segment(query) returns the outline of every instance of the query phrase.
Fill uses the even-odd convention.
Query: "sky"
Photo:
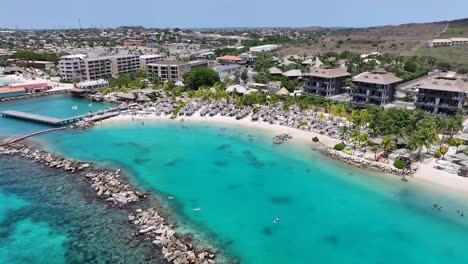
[[[178,27],[183,28],[255,27],[323,26],[328,27],[363,27],[420,22],[428,22],[468,18],[468,0],[309,0],[152,0],[15,0],[11,1],[2,0],[0,4],[0,28],[78,28],[81,22],[81,27],[115,27],[124,25],[166,28]]]

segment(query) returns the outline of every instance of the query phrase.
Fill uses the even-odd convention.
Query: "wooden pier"
[[[73,116],[75,117],[66,118],[62,119],[39,115],[11,110],[7,110],[7,111],[0,112],[2,116],[20,119],[26,120],[49,125],[57,126],[61,126],[72,123],[76,122],[83,119],[87,115]]]

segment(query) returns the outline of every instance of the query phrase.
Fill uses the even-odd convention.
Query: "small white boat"
[[[78,106],[72,106],[73,111],[74,110],[77,110],[78,108]]]
[[[170,196],[169,195],[168,199],[174,199],[174,197]]]
[[[202,209],[200,208],[194,208],[193,211],[200,211]]]

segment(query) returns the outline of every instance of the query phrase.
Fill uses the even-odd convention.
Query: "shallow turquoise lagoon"
[[[36,114],[59,118],[65,118],[85,114],[90,111],[97,111],[113,105],[101,102],[92,102],[66,95],[51,95],[53,96],[40,97],[10,101],[0,102],[0,111],[13,110]],[[12,137],[19,136],[44,129],[50,128],[50,126],[44,125],[37,123],[15,119],[0,117],[0,137]],[[77,106],[76,110],[71,107]]]
[[[468,240],[468,221],[457,215],[456,210],[468,211],[464,197],[423,184],[412,181],[405,183],[397,178],[351,168],[325,158],[311,144],[290,143],[276,147],[271,144],[271,132],[220,124],[186,123],[183,129],[178,121],[161,122],[132,122],[99,126],[84,132],[72,132],[44,135],[39,138],[51,150],[73,158],[89,160],[126,169],[135,184],[166,199],[167,204],[176,210],[181,225],[180,230],[198,232],[219,243],[223,251],[231,253],[244,263],[468,263],[468,252],[465,247]],[[432,203],[443,204],[443,211],[432,210]],[[274,225],[273,220],[278,217],[280,221]]]

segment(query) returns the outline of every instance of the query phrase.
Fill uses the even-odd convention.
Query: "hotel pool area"
[[[9,84],[17,83],[21,83],[21,82],[10,77],[6,77],[0,76],[0,88],[8,85]]]

